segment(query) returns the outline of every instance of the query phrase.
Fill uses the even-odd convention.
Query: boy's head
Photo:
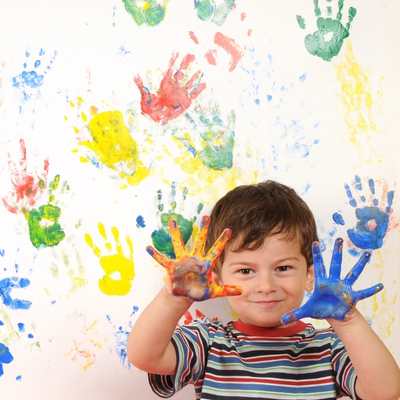
[[[280,325],[280,316],[301,305],[305,289],[311,289],[313,275],[311,247],[313,241],[318,240],[315,220],[309,208],[293,189],[273,181],[268,181],[257,184],[240,186],[229,192],[218,201],[212,210],[206,245],[206,250],[212,245],[225,228],[232,229],[232,236],[223,253],[218,267],[218,275],[221,283],[240,286],[243,291],[242,295],[227,298],[232,307],[242,321],[254,325],[271,327]]]
[[[232,230],[231,243],[235,243],[235,251],[247,250],[254,250],[260,247],[267,236],[280,233],[288,236],[288,239],[297,238],[302,252],[309,267],[313,263],[312,259],[311,246],[314,241],[318,240],[316,225],[313,214],[307,205],[297,194],[294,190],[289,187],[274,181],[270,180],[256,184],[239,186],[224,195],[215,205],[210,216],[211,221],[208,231],[206,246],[207,251],[226,227]]]

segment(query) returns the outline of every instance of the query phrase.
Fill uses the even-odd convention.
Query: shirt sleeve
[[[352,398],[352,399],[361,400],[361,398],[357,395],[355,386],[357,378],[356,372],[349,357],[342,341],[332,332],[332,363],[336,381],[336,383],[342,393]]]
[[[154,393],[161,397],[166,398],[170,397],[179,390],[188,384],[193,384],[203,378],[205,369],[210,341],[209,323],[205,320],[199,321],[197,320],[188,325],[178,327],[172,336],[171,341],[175,349],[177,361],[177,365],[175,375],[168,375],[148,374],[150,386]]]

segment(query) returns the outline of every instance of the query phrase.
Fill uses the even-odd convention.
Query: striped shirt
[[[238,400],[257,399],[296,399],[335,399],[341,395],[346,395],[354,399],[358,398],[355,392],[356,374],[343,344],[331,329],[317,330],[311,325],[299,321],[289,326],[277,329],[263,328],[247,325],[240,321],[230,322],[226,325],[204,319],[176,328],[172,340],[177,358],[177,367],[175,375],[163,375],[149,374],[149,380],[152,390],[161,397],[170,397],[187,384],[194,384],[197,399],[234,399]]]

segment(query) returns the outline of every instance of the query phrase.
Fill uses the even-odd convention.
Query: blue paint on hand
[[[145,222],[143,216],[139,215],[136,219],[136,227],[140,228],[144,228],[146,227]]]
[[[30,283],[29,279],[23,278],[11,277],[13,278],[5,278],[0,281],[0,298],[5,305],[12,309],[29,309],[32,303],[30,301],[26,300],[15,299],[11,297],[11,291],[14,289],[23,288],[27,287]]]
[[[352,286],[359,277],[370,258],[371,253],[367,252],[363,253],[358,261],[344,279],[340,279],[341,271],[343,240],[339,237],[335,242],[330,268],[329,276],[326,276],[326,271],[321,253],[319,242],[314,242],[312,247],[315,279],[314,290],[311,296],[307,302],[299,308],[292,311],[282,316],[281,320],[284,325],[302,318],[309,317],[319,319],[332,319],[343,320],[348,312],[358,301],[371,296],[383,289],[383,285],[380,283],[369,288],[357,291],[353,290]]]

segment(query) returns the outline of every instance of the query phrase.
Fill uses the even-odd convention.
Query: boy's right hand
[[[184,296],[193,300],[198,301],[219,297],[228,296],[241,295],[241,290],[239,287],[230,285],[221,285],[216,282],[213,270],[217,260],[231,236],[231,229],[225,229],[220,236],[209,250],[204,256],[204,249],[210,218],[205,215],[202,220],[200,231],[194,241],[192,249],[186,249],[180,232],[175,221],[171,219],[168,223],[168,227],[172,242],[176,258],[171,259],[158,252],[154,247],[150,246],[146,247],[147,252],[161,265],[167,270],[167,288],[170,293],[177,296]]]

